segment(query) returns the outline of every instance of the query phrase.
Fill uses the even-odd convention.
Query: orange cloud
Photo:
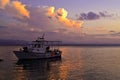
[[[29,17],[29,12],[25,7],[25,5],[18,1],[13,1],[12,4],[13,6],[19,14],[25,16],[29,18],[30,16]]]
[[[83,23],[82,21],[78,21],[67,18],[68,13],[64,8],[60,8],[55,11],[55,8],[53,7],[49,7],[47,10],[47,16],[51,18],[57,18],[59,22],[60,22],[67,26],[72,27],[81,27]]]
[[[50,17],[54,16],[54,12],[55,8],[53,7],[49,7],[47,10],[46,16],[47,15],[49,17]]]
[[[5,10],[9,13],[10,13],[15,16],[17,15],[18,16],[19,14],[19,18],[21,16],[26,16],[28,19],[30,17],[29,12],[26,8],[26,5],[23,4],[19,1],[11,1],[10,3],[10,0],[0,0],[0,8]]]
[[[63,8],[58,8],[60,9],[56,10],[56,15],[64,19],[65,18],[67,17],[68,12]]]
[[[0,0],[0,8],[4,9],[7,4],[9,3],[9,0]]]

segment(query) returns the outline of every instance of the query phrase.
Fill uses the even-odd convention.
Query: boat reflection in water
[[[58,69],[61,64],[61,58],[56,58],[58,59],[46,59],[32,60],[18,60],[16,64],[15,69],[14,68],[15,74],[14,79],[17,80],[47,80],[56,79],[54,78],[58,79],[60,78],[59,75],[59,69]],[[54,75],[57,77],[52,76]]]

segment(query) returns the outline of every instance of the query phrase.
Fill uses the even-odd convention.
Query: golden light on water
[[[15,74],[14,75],[15,80],[27,79],[27,77],[30,77],[32,79],[43,79],[47,80],[45,79],[50,80],[63,80],[70,79],[70,78],[75,76],[74,74],[76,74],[78,70],[82,72],[77,75],[80,75],[76,77],[79,77],[80,79],[81,80],[82,80],[82,76],[80,76],[83,73],[82,70],[83,63],[82,62],[81,53],[82,49],[76,49],[76,47],[74,52],[70,47],[69,49],[62,47],[61,50],[63,51],[62,55],[62,59],[54,60],[55,61],[48,60],[44,60],[40,61],[42,60],[24,61],[20,62],[22,63],[16,64],[14,71]],[[79,57],[76,56],[80,55],[79,56]]]
[[[23,69],[23,67],[18,66],[17,68],[16,66],[14,72],[16,76],[13,78],[16,80],[20,80],[25,79],[25,78],[28,74],[28,72],[27,71]]]

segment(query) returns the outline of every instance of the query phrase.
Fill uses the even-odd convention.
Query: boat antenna
[[[42,37],[44,40],[45,33],[43,33]]]

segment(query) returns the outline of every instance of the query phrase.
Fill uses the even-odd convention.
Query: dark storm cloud
[[[79,20],[96,20],[101,18],[112,17],[113,15],[114,14],[110,14],[106,11],[97,13],[91,11],[87,13],[80,13],[80,15],[78,17]]]

